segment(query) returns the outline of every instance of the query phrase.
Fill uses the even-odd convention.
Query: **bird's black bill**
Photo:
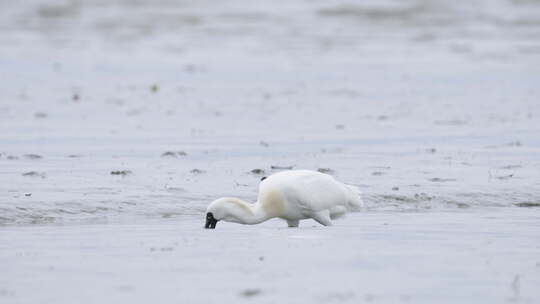
[[[211,212],[210,212],[206,214],[206,219],[205,228],[208,229],[215,229],[216,225],[218,221],[219,220],[216,220]]]

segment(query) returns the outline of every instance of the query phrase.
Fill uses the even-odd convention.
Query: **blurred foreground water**
[[[497,1],[277,1],[79,1],[0,1],[0,224],[101,221],[130,216],[199,217],[209,202],[219,196],[237,196],[253,202],[260,178],[274,172],[272,166],[320,169],[363,189],[369,210],[406,211],[497,207],[534,208],[540,204],[540,2],[531,0]]]

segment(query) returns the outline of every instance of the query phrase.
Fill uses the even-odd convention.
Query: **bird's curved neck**
[[[270,217],[260,205],[258,202],[251,204],[241,200],[238,200],[238,204],[242,205],[245,212],[241,213],[238,219],[241,223],[246,224],[257,224],[265,221],[269,219]]]

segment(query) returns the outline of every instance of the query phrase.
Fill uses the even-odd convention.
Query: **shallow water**
[[[540,215],[538,210],[492,208],[484,210],[460,210],[424,213],[374,212],[352,214],[330,228],[321,226],[312,221],[304,222],[299,229],[286,228],[285,223],[275,220],[251,227],[220,222],[216,230],[201,229],[202,221],[191,219],[166,219],[108,224],[78,225],[15,226],[3,228],[0,234],[0,296],[4,303],[40,303],[44,301],[59,303],[92,303],[115,302],[146,303],[150,301],[165,303],[206,303],[213,300],[229,303],[255,302],[260,303],[419,303],[537,303],[539,299],[540,270],[539,229]]]

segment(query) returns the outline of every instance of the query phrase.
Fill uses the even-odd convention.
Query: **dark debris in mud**
[[[442,178],[434,177],[436,178],[432,178],[428,179],[429,181],[434,182],[451,182],[456,181],[456,179],[448,178]]]
[[[160,156],[163,157],[172,157],[185,156],[189,155],[184,151],[166,151]]]
[[[46,178],[46,174],[42,172],[33,171],[29,171],[22,174],[22,176],[29,177],[35,177]]]
[[[240,296],[248,298],[253,297],[261,294],[262,292],[261,290],[256,288],[251,288],[253,289],[246,289],[240,292]]]
[[[116,171],[111,171],[110,174],[113,175],[126,176],[131,174],[133,173],[129,170],[114,170]]]
[[[41,155],[35,154],[27,154],[23,155],[24,158],[29,159],[41,159],[42,157]]]
[[[520,207],[540,207],[540,202],[523,202],[519,203],[515,203],[514,205]]]
[[[415,193],[414,196],[415,199],[425,201],[429,201],[433,199],[435,197],[431,196],[427,195],[429,194],[423,193]]]
[[[318,168],[317,171],[323,173],[327,174],[331,174],[334,173],[334,170],[333,170],[329,168]]]
[[[414,200],[413,199],[403,195],[381,195],[381,198],[385,200],[397,201],[408,202],[414,202]]]
[[[271,168],[273,170],[292,170],[294,167],[294,165],[288,166],[272,165]]]
[[[265,170],[257,168],[256,169],[252,169],[250,172],[250,173],[259,175],[264,174],[265,174]]]
[[[205,171],[200,169],[194,168],[196,169],[192,169],[190,172],[190,173],[198,175],[196,174],[202,174],[207,172]]]

